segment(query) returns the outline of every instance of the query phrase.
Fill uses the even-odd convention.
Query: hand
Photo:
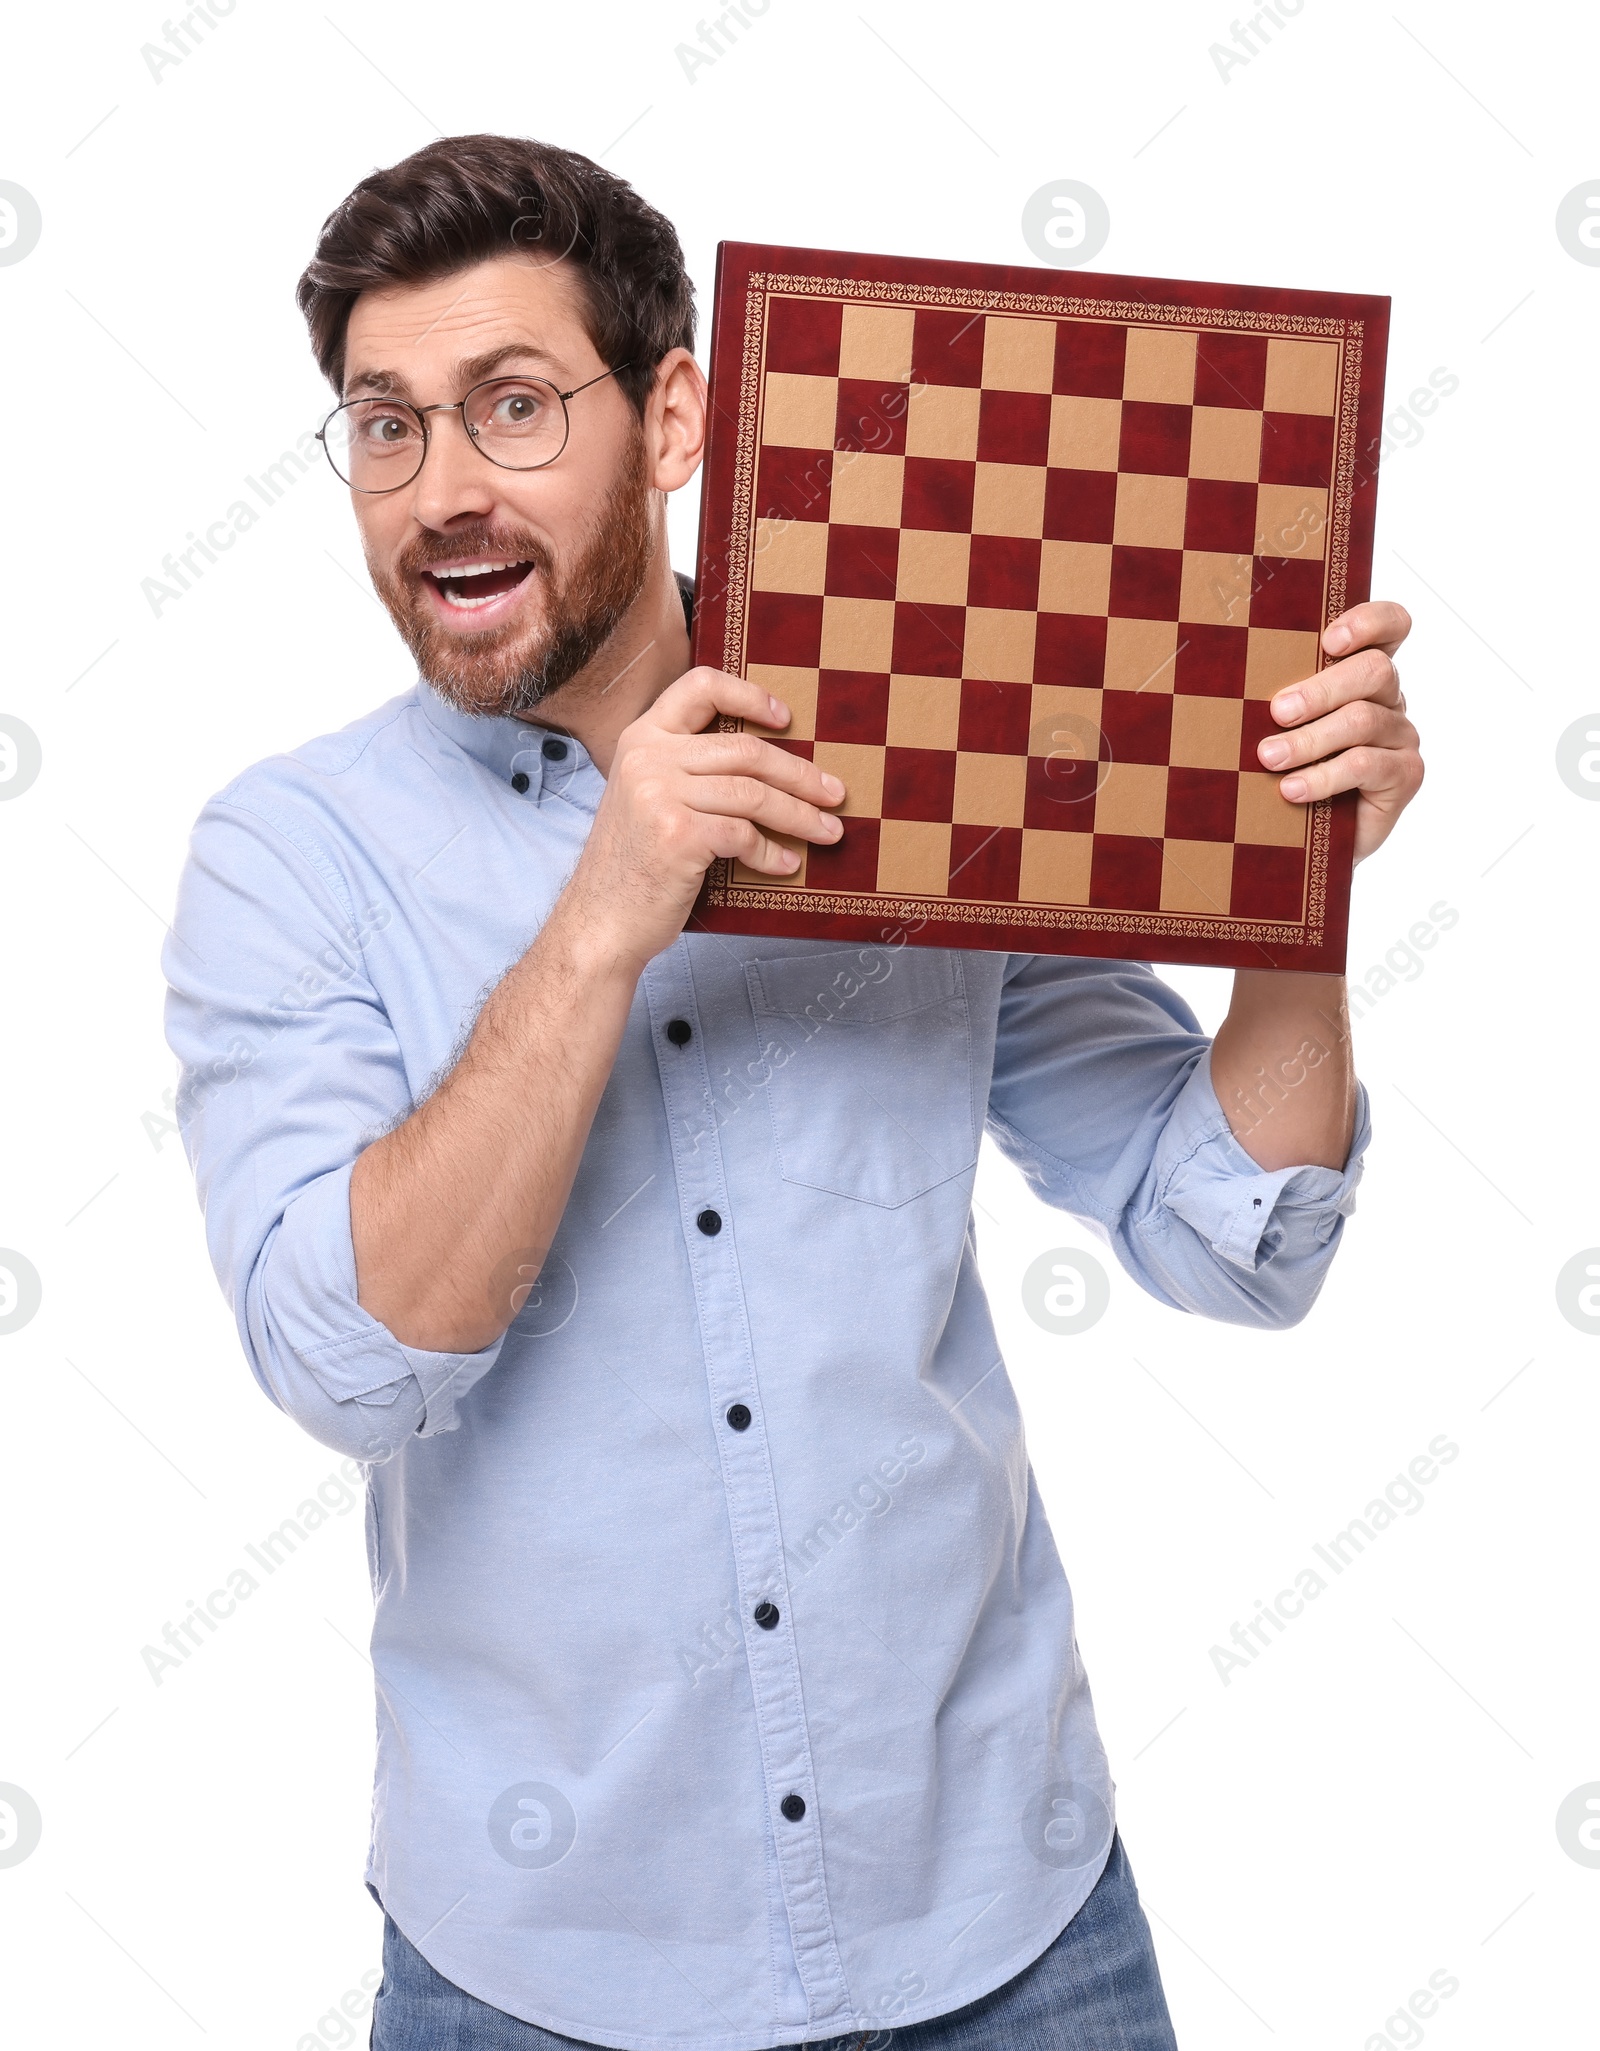
[[[736,858],[752,871],[782,877],[798,868],[800,856],[774,836],[784,835],[827,845],[839,839],[843,823],[827,809],[845,795],[842,781],[753,733],[704,731],[717,712],[781,729],[790,722],[790,708],[759,686],[715,669],[699,666],[676,680],[619,735],[603,799],[567,892],[602,943],[639,970],[681,932],[712,859]]]
[[[1290,732],[1262,739],[1257,756],[1267,770],[1294,772],[1283,776],[1278,789],[1286,801],[1305,804],[1350,789],[1358,791],[1355,856],[1358,862],[1381,845],[1422,783],[1424,772],[1417,731],[1408,719],[1393,657],[1410,630],[1411,618],[1398,603],[1370,602],[1354,606],[1328,625],[1321,638],[1322,649],[1335,659],[1314,676],[1278,691],[1270,702],[1274,718]]]

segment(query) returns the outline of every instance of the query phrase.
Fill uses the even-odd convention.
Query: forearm
[[[1236,1139],[1260,1166],[1270,1170],[1299,1165],[1344,1167],[1354,1129],[1356,1093],[1344,979],[1335,976],[1241,971],[1236,974],[1230,1011],[1214,1039],[1211,1056],[1211,1082]]]
[[[365,1150],[356,1164],[349,1193],[360,1305],[405,1344],[437,1351],[474,1352],[491,1343],[510,1323],[550,1244],[565,1206],[599,1099],[610,1074],[637,982],[639,965],[611,945],[581,885],[565,890],[536,940],[488,999],[463,1055],[438,1088],[403,1124]]]

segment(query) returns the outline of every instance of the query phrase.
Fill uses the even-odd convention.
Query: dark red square
[[[949,892],[951,897],[1015,902],[1019,896],[1022,832],[1020,828],[965,825],[956,824],[952,829]]]
[[[1237,804],[1238,778],[1234,772],[1173,766],[1168,770],[1165,833],[1172,838],[1226,842],[1234,839]]]
[[[967,679],[962,682],[957,747],[968,752],[1027,754],[1031,714],[1031,687],[1026,684]]]
[[[1248,699],[1243,702],[1239,765],[1241,769],[1262,773],[1266,769],[1257,752],[1259,743],[1270,734],[1282,734],[1288,731],[1271,715],[1270,700]],[[1272,772],[1283,775],[1287,771]]]
[[[885,751],[882,810],[883,818],[945,822],[950,821],[953,805],[956,756],[952,750],[890,747]]]
[[[1031,754],[1027,761],[1024,824],[1031,829],[1078,832],[1092,832],[1095,798],[1104,776],[1103,763],[1074,754],[1065,742],[1044,754]],[[1077,739],[1068,731],[1067,741]]]
[[[1319,632],[1323,624],[1324,565],[1319,561],[1300,558],[1259,557],[1254,560],[1249,622],[1251,626]]]
[[[1091,860],[1090,904],[1098,908],[1159,911],[1163,860],[1160,840],[1096,833]]]
[[[876,889],[880,828],[878,818],[844,817],[842,839],[830,845],[807,843],[806,884],[807,889],[872,892]]]
[[[818,596],[758,591],[751,593],[746,651],[747,661],[767,664],[812,667],[819,662],[823,600]]]
[[[833,376],[838,372],[842,326],[842,303],[778,297],[769,300],[764,364],[767,371]]]
[[[1182,570],[1182,551],[1117,545],[1112,552],[1109,614],[1116,617],[1174,619],[1178,616]]]
[[[883,675],[822,669],[819,673],[815,731],[815,740],[881,745],[885,744],[889,698],[889,678]]]
[[[1056,393],[1120,399],[1123,387],[1127,333],[1123,326],[1076,320],[1058,322],[1052,390]]]
[[[1191,478],[1187,487],[1184,545],[1187,549],[1247,555],[1253,552],[1255,545],[1257,486],[1253,483]]]
[[[835,440],[837,450],[853,453],[904,454],[906,446],[908,403],[908,387],[881,380],[839,379]]]
[[[1043,533],[1049,539],[1082,542],[1109,543],[1113,538],[1118,473],[1110,471],[1087,471],[1053,468],[1047,469]]]
[[[1101,700],[1102,759],[1109,761],[1157,764],[1167,761],[1171,743],[1172,699],[1166,692],[1107,690]]]
[[[1268,483],[1326,486],[1330,483],[1335,425],[1329,416],[1268,412],[1263,417],[1260,468],[1260,481]]]
[[[1034,610],[1038,604],[1041,545],[1038,540],[1019,537],[974,535],[971,542],[967,599],[969,605],[1016,610]]]
[[[1201,332],[1197,345],[1195,404],[1260,411],[1264,401],[1267,349],[1267,337]]]
[[[755,511],[757,518],[825,521],[829,518],[833,452],[766,446],[762,451],[758,472]]]
[[[959,677],[963,669],[965,607],[897,602],[891,660],[894,673],[905,675]]]
[[[1236,916],[1299,922],[1303,916],[1305,857],[1303,849],[1239,844],[1234,853],[1230,910]]]
[[[1050,396],[1045,394],[986,389],[981,393],[977,452],[978,460],[1043,466],[1047,460],[1050,440]]]
[[[1106,617],[1047,613],[1038,615],[1035,645],[1034,676],[1036,683],[1099,689],[1103,685],[1107,640]]]
[[[1177,694],[1240,698],[1244,695],[1248,649],[1248,630],[1244,627],[1184,623],[1180,628],[1174,671],[1174,689]]]
[[[912,381],[934,385],[970,387],[981,386],[986,322],[982,312],[929,310],[918,310],[914,316]]]
[[[970,532],[973,514],[975,463],[963,460],[907,457],[904,468],[901,527],[940,531]]]
[[[1125,472],[1145,474],[1186,475],[1189,469],[1192,410],[1191,406],[1149,402],[1125,401],[1122,406],[1119,469]]]
[[[829,527],[825,572],[825,590],[828,595],[891,599],[895,596],[899,535],[898,528],[840,525]]]

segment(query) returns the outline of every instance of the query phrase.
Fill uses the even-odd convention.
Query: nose
[[[459,410],[441,410],[430,415],[428,445],[421,470],[412,485],[412,510],[419,523],[434,530],[447,530],[451,525],[467,519],[482,520],[492,512],[497,500],[495,468],[474,448]]]

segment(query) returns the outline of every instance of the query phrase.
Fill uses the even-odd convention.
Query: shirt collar
[[[520,775],[528,779],[522,794],[535,801],[548,791],[581,799],[591,778],[599,776],[587,751],[575,737],[516,718],[467,713],[446,701],[425,679],[417,679],[418,702],[433,727],[501,781],[510,782]]]

